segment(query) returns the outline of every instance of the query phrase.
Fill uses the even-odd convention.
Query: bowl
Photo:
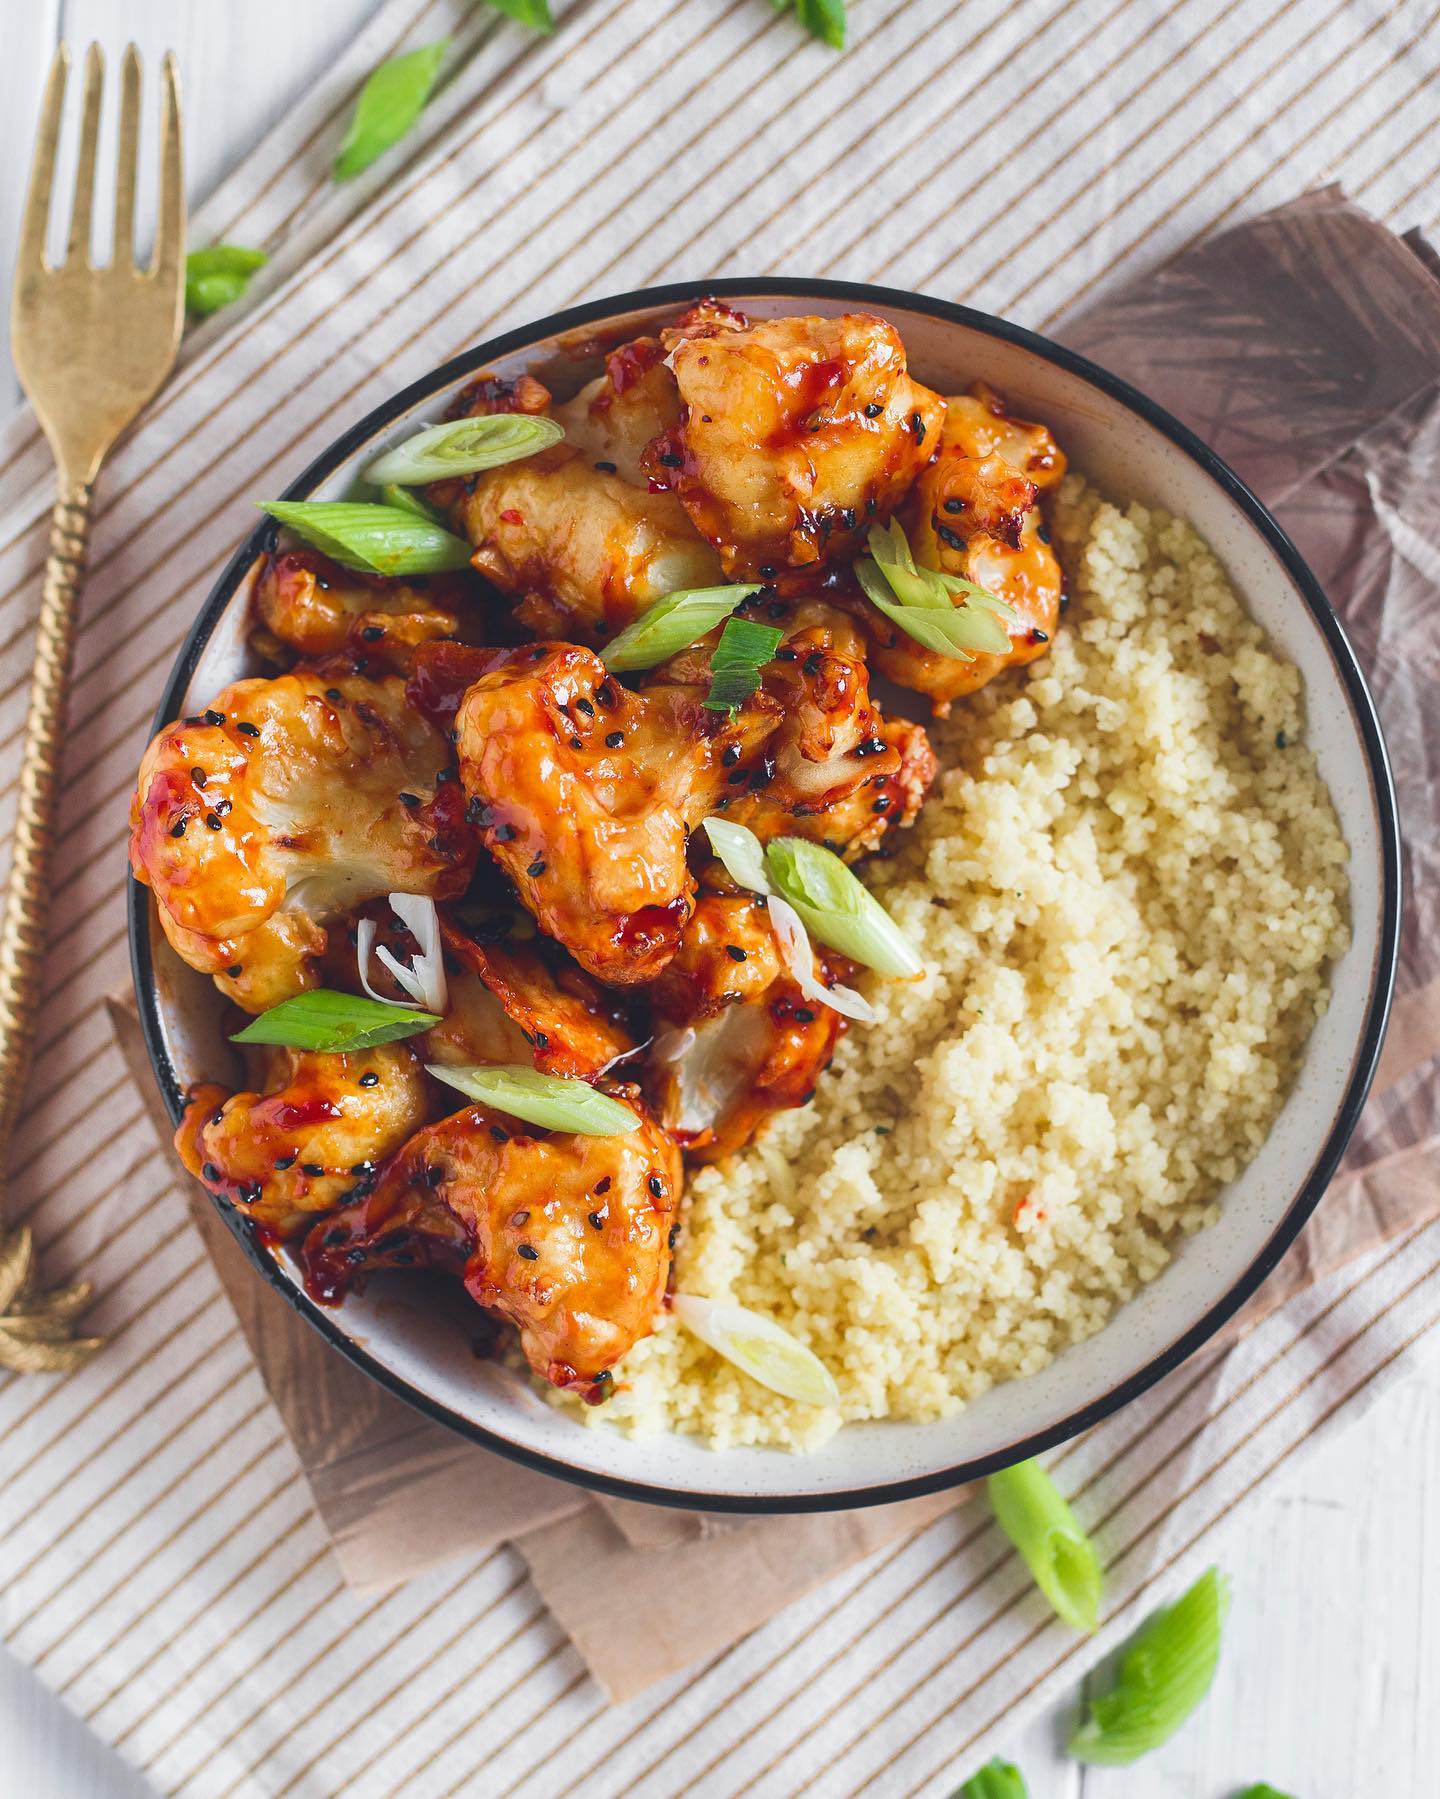
[[[603,349],[656,325],[707,291],[756,316],[873,310],[898,326],[918,380],[947,393],[982,378],[1003,392],[1018,413],[1050,423],[1073,462],[1103,488],[1190,518],[1217,554],[1250,612],[1304,675],[1314,750],[1351,849],[1352,945],[1334,970],[1332,1002],[1313,1032],[1296,1083],[1261,1152],[1221,1196],[1221,1222],[1185,1242],[1167,1268],[1092,1338],[1069,1349],[1038,1374],[996,1387],[953,1417],[933,1422],[852,1424],[810,1456],[755,1448],[717,1453],[686,1437],[631,1440],[616,1430],[583,1428],[505,1368],[476,1360],[467,1333],[394,1276],[331,1311],[309,1299],[289,1258],[258,1245],[230,1207],[219,1208],[255,1266],[342,1354],[422,1412],[510,1458],[587,1487],[648,1502],[750,1512],[819,1510],[888,1502],[961,1483],[1071,1437],[1126,1404],[1194,1353],[1264,1281],[1319,1201],[1358,1118],[1378,1058],[1394,979],[1401,898],[1395,801],[1383,740],[1363,677],[1334,613],[1293,545],[1241,481],[1182,425],[1126,384],[1073,353],[1002,320],[937,300],[855,283],[760,279],[650,289],[580,306],[490,341],[440,367],[362,419],[296,479],[284,498],[339,498],[378,450],[441,416],[450,397],[480,370],[537,374],[563,398],[599,371]],[[178,1121],[185,1085],[234,1066],[210,981],[179,963],[160,932],[146,889],[132,882],[129,907],[132,959],[145,1042],[166,1103]],[[159,700],[156,726],[201,707],[224,684],[256,669],[243,630],[249,587],[277,528],[267,520],[249,535],[206,600]]]

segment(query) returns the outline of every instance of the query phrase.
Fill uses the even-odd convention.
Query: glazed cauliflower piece
[[[1047,427],[1010,417],[998,395],[980,383],[968,395],[950,398],[937,456],[920,476],[900,513],[917,564],[970,579],[1009,604],[1018,619],[1001,621],[1012,641],[1008,654],[978,652],[970,662],[939,656],[897,629],[872,606],[862,611],[877,668],[898,684],[928,696],[942,717],[956,697],[975,691],[1007,667],[1025,664],[1044,654],[1058,624],[1064,579],[1037,502],[1040,493],[1059,484],[1067,462]]]
[[[731,579],[772,579],[856,552],[874,520],[886,520],[935,450],[946,408],[942,398],[910,379],[901,337],[888,322],[863,314],[734,322],[736,315],[701,308],[661,334],[684,406],[678,423],[655,439],[643,461],[651,480],[676,494]]]
[[[258,625],[251,638],[256,648],[271,661],[291,661],[290,651],[309,660],[340,654],[363,657],[377,668],[407,673],[417,644],[440,639],[477,639],[483,625],[475,605],[455,576],[422,577],[415,582],[367,577],[345,569],[313,550],[275,552],[266,558],[255,585],[251,606]]]
[[[372,1192],[311,1229],[303,1253],[310,1291],[333,1304],[367,1270],[422,1265],[458,1272],[473,1300],[515,1323],[530,1368],[553,1384],[598,1401],[608,1394],[611,1371],[636,1341],[650,1333],[663,1298],[671,1259],[671,1236],[683,1181],[679,1148],[627,1089],[624,1099],[637,1111],[637,1129],[609,1137],[539,1132],[490,1107],[471,1106],[421,1131],[381,1171]]]
[[[671,414],[655,406],[650,384],[618,393],[610,373],[555,415],[567,428],[567,440],[538,454],[431,492],[447,501],[457,526],[475,547],[473,566],[503,592],[519,600],[514,616],[533,634],[592,643],[611,637],[662,596],[676,589],[717,585],[722,579],[714,553],[695,530],[678,500],[639,477],[637,442],[654,434]],[[505,410],[552,411],[548,391],[528,377],[523,388],[483,381],[469,391],[459,410],[467,415]]]
[[[219,1085],[205,1084],[192,1091],[174,1142],[183,1162],[211,1193],[235,1206],[247,1219],[283,1239],[292,1235],[317,1212],[327,1212],[368,1190],[375,1169],[424,1124],[428,1115],[426,1081],[419,1058],[407,1044],[397,1043],[358,1052],[331,1055],[277,1047],[264,1050],[259,1091],[231,1092]]]
[[[216,977],[218,987],[248,1011],[259,1012],[315,984],[329,925],[391,890],[444,898],[464,890],[475,856],[474,833],[464,824],[457,784],[440,780],[450,761],[445,737],[407,703],[401,678],[370,679],[301,669],[274,679],[246,679],[224,690],[205,713],[180,720],[161,731],[145,753],[131,810],[130,858],[134,876],[152,889],[166,936],[183,961]]]

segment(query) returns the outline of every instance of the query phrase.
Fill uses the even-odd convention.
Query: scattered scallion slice
[[[302,502],[264,501],[259,506],[302,539],[345,567],[382,576],[401,576],[458,569],[470,565],[471,547],[440,525],[424,521],[413,514],[393,507],[359,502]]]
[[[773,890],[765,865],[765,850],[759,839],[749,828],[718,817],[709,816],[700,821],[712,849],[731,877],[738,885],[758,894],[769,895]]]
[[[675,1294],[671,1302],[674,1315],[683,1326],[757,1382],[787,1398],[812,1406],[833,1407],[839,1404],[839,1391],[830,1373],[813,1353],[788,1331],[769,1318],[732,1302],[707,1300],[693,1295]]]
[[[942,571],[918,568],[903,529],[894,519],[887,526],[873,526],[868,539],[869,557],[856,561],[855,574],[868,598],[882,613],[924,647],[951,659],[971,661],[978,652],[1007,654],[1011,641],[1002,619],[1016,620],[1014,609],[978,584]]]
[[[403,965],[384,944],[376,945],[377,925],[373,919],[359,919],[356,932],[357,959],[360,981],[371,998],[387,1004],[395,1004],[374,991],[368,976],[372,951],[406,994],[443,1018],[448,1009],[448,991],[438,913],[433,897],[397,892],[389,894],[390,909],[399,917],[416,942],[417,950],[412,966]]]
[[[997,1757],[987,1763],[960,1788],[954,1799],[1028,1799],[1028,1788],[1016,1765]]]
[[[803,838],[783,837],[772,840],[766,849],[767,870],[774,890],[793,906],[811,934],[824,944],[892,979],[922,974],[923,963],[895,921],[836,854]]]
[[[875,1023],[879,1016],[875,1009],[860,993],[837,982],[827,985],[817,977],[813,947],[805,926],[794,906],[773,891],[765,901],[782,962],[804,997],[812,1003],[828,1007],[845,1017],[863,1023]]]
[[[553,32],[554,22],[549,9],[548,0],[488,0],[494,8],[520,23],[546,34]]]
[[[793,10],[798,20],[809,33],[833,49],[842,49],[845,43],[846,23],[846,11],[845,0],[771,0],[776,11]]]
[[[427,523],[443,526],[443,521],[437,511],[409,488],[391,484],[379,488],[381,504],[405,512]]]
[[[760,670],[771,661],[783,635],[779,628],[731,617],[726,623],[711,659],[711,687],[702,705],[708,710],[732,712],[760,687]]]
[[[425,108],[450,40],[442,40],[390,59],[375,69],[365,82],[332,169],[334,181],[342,183],[360,174],[409,132]]]
[[[208,316],[239,298],[244,292],[252,276],[268,260],[265,252],[243,246],[223,244],[206,247],[190,253],[186,259],[185,282],[185,304],[187,311],[198,317]]]
[[[1248,1787],[1237,1795],[1235,1799],[1293,1799],[1292,1795],[1283,1793],[1268,1783],[1262,1782]]]
[[[479,1102],[540,1127],[592,1136],[625,1135],[637,1129],[640,1123],[632,1108],[600,1092],[583,1080],[548,1075],[522,1065],[452,1066],[428,1065],[430,1074]]]
[[[1103,1581],[1097,1554],[1048,1473],[1037,1461],[1027,1459],[988,1478],[987,1491],[997,1522],[1023,1557],[1038,1586],[1064,1621],[1080,1631],[1094,1632],[1098,1626]]]
[[[661,598],[601,649],[600,654],[611,672],[624,673],[654,667],[698,641],[723,620],[728,618],[743,601],[759,589],[759,584],[741,584],[702,589],[681,589]]]
[[[1210,1690],[1218,1662],[1222,1630],[1229,1604],[1228,1583],[1212,1566],[1177,1601],[1150,1617],[1122,1656],[1112,1691],[1089,1700],[1088,1715],[1071,1736],[1070,1752],[1085,1763],[1109,1766],[1125,1766],[1167,1741],[1189,1717]]]
[[[332,990],[314,989],[290,998],[261,1014],[230,1040],[239,1043],[273,1045],[327,1053],[346,1053],[408,1038],[441,1022],[439,1015]]]
[[[458,419],[428,427],[381,454],[363,472],[363,479],[377,486],[395,485],[407,487],[485,471],[535,454],[563,440],[564,429],[552,419],[522,414],[503,413]]]

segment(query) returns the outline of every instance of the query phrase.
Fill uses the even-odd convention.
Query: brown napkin
[[[1330,189],[1229,231],[1118,293],[1065,337],[1185,418],[1276,509],[1340,609],[1372,677],[1391,740],[1411,868],[1432,872],[1440,855],[1440,812],[1419,723],[1437,704],[1434,654],[1428,686],[1414,664],[1411,623],[1432,600],[1440,566],[1440,287],[1426,245],[1394,237]],[[348,1583],[380,1589],[445,1560],[509,1538],[526,1557],[539,1590],[614,1700],[718,1653],[812,1588],[958,1503],[958,1492],[853,1513],[755,1519],[710,1516],[597,1497],[499,1458],[416,1414],[334,1354],[252,1270],[199,1187],[182,1175],[182,1188],[299,1457]],[[1395,1021],[1374,1093],[1340,1177],[1291,1252],[1212,1351],[1335,1267],[1440,1213],[1435,1057],[1440,1051],[1440,886],[1432,881],[1421,905],[1411,892]],[[171,1136],[128,997],[111,1002],[115,1031],[163,1140]],[[620,1617],[644,1616],[644,1630],[616,1629]]]

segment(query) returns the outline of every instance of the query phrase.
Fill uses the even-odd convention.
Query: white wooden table
[[[1036,1799],[1227,1799],[1248,1782],[1264,1779],[1304,1799],[1433,1799],[1440,1794],[1440,1364],[1432,1367],[1261,1497],[1236,1521],[1223,1559],[1234,1585],[1235,1602],[1217,1688],[1201,1714],[1168,1746],[1131,1771],[1082,1771],[1062,1755],[1070,1709],[1045,1718],[1011,1746]],[[371,10],[374,0],[250,0],[241,5],[186,0],[7,0],[0,84],[0,295],[8,296],[11,258],[43,71],[59,34],[77,48],[98,37],[114,63],[128,38],[136,40],[152,69],[165,47],[180,56],[186,97],[188,170],[192,198],[200,199],[305,86]],[[26,1668],[0,1649],[0,1799],[142,1799],[151,1789],[56,1702]],[[0,414],[18,398],[7,356],[0,350]]]

